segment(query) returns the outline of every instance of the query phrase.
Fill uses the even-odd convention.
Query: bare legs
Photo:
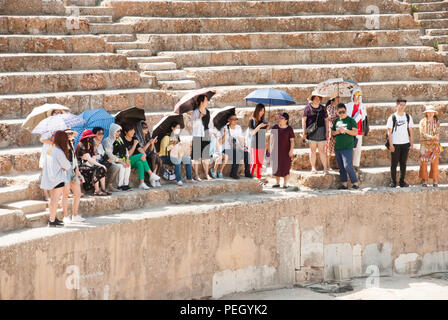
[[[316,159],[317,161],[316,153],[318,149],[318,151],[320,159],[321,162],[324,167],[324,170],[325,174],[328,170],[328,167],[326,149],[326,141],[321,141],[323,142],[310,142],[310,161],[312,169],[312,173],[317,172],[316,165]]]

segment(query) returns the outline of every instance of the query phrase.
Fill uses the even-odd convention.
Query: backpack
[[[395,131],[393,130],[395,129],[396,131],[396,122],[397,122],[395,114],[392,115],[392,120],[393,124],[391,132]],[[407,122],[407,128],[408,134],[410,137],[410,132],[409,128],[410,118],[409,114],[405,113]],[[389,139],[388,133],[386,133],[386,140],[385,145],[388,150],[390,148]]]

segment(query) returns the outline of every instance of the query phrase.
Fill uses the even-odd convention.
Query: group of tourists
[[[108,196],[113,192],[133,190],[130,184],[131,169],[136,169],[138,176],[138,188],[145,190],[162,187],[160,181],[166,166],[173,166],[175,179],[179,186],[183,186],[182,164],[185,168],[186,182],[195,183],[202,181],[199,169],[202,163],[205,180],[223,178],[225,164],[231,164],[230,178],[239,179],[239,162],[244,161],[244,176],[248,178],[256,177],[261,185],[266,185],[262,175],[265,156],[269,157],[273,175],[276,181],[272,188],[279,188],[283,177],[283,188],[288,188],[288,182],[295,143],[295,133],[289,122],[289,114],[285,112],[278,114],[278,121],[273,127],[266,119],[266,110],[263,104],[257,104],[244,131],[235,112],[228,114],[225,125],[218,130],[213,124],[208,106],[208,99],[205,94],[197,98],[197,106],[191,113],[192,140],[191,149],[183,148],[181,123],[175,121],[170,124],[170,130],[161,138],[152,135],[146,121],[142,120],[137,123],[112,123],[108,129],[108,136],[104,137],[105,128],[99,127],[83,131],[75,148],[73,143],[78,133],[72,130],[57,131],[50,135],[41,135],[43,146],[40,164],[42,169],[41,186],[49,200],[50,226],[59,226],[72,221],[79,222],[85,221],[78,213],[80,199],[83,195],[81,189],[96,196]],[[341,184],[340,189],[348,189],[348,177],[354,190],[359,188],[358,173],[360,166],[362,139],[368,132],[367,112],[362,100],[362,91],[354,90],[351,103],[343,104],[338,96],[330,98],[326,105],[322,104],[323,97],[313,91],[302,115],[303,140],[310,146],[311,174],[317,174],[317,151],[325,174],[331,170],[330,157],[334,155],[339,169]],[[387,119],[387,146],[391,153],[391,187],[397,187],[396,168],[400,163],[400,174],[399,185],[403,188],[409,186],[405,181],[408,153],[413,147],[413,118],[405,112],[406,100],[397,99],[396,112]],[[438,183],[438,157],[442,149],[439,141],[440,125],[435,108],[427,105],[424,118],[420,122],[420,175],[423,187],[428,185],[428,178],[432,178],[435,188]],[[56,218],[56,212],[61,199],[64,216],[63,222]],[[67,205],[69,196],[73,197],[72,219],[70,219]],[[65,111],[53,110],[51,116]],[[427,168],[428,161],[431,165],[429,176]]]

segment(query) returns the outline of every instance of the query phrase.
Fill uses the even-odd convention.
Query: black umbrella
[[[213,122],[214,127],[218,130],[219,130],[227,124],[229,116],[231,115],[235,115],[235,111],[236,107],[234,106],[227,106],[223,108],[218,110],[217,110],[212,114],[211,118]]]
[[[156,138],[156,136],[158,140],[156,144],[156,148],[158,151],[162,138],[166,135],[172,134],[171,133],[171,127],[174,122],[176,122],[180,124],[181,129],[185,128],[184,122],[184,118],[182,114],[169,114],[161,119],[153,128],[152,138]]]
[[[204,88],[206,89],[201,89],[193,91],[189,93],[182,97],[180,101],[176,104],[174,108],[174,112],[180,114],[188,112],[193,110],[198,107],[197,98],[202,95],[206,95],[208,100],[209,100],[216,94],[215,90],[208,89]]]
[[[145,113],[143,109],[135,107],[130,107],[116,114],[115,119],[115,123],[121,125],[126,122],[130,123],[135,124],[142,120],[146,120]]]

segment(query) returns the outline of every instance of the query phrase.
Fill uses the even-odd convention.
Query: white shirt
[[[200,114],[200,113],[199,109],[197,109],[193,111],[191,116],[192,128],[192,136],[197,137],[203,137],[205,136],[205,132],[203,123],[202,122],[202,118],[199,118]]]
[[[407,128],[407,121],[405,112],[402,116],[399,116],[397,112],[388,117],[386,128],[387,127],[388,129],[392,129],[393,125],[392,116],[395,115],[396,119],[396,123],[395,127],[392,131],[392,143],[395,144],[405,144],[410,143],[409,136]],[[409,115],[409,128],[412,128],[414,125],[413,120],[411,115]]]
[[[43,167],[41,184],[41,188],[45,190],[50,190],[62,182],[67,183],[68,179],[66,171],[70,169],[71,165],[62,150],[55,146],[52,151],[48,155],[48,150],[43,156]]]
[[[244,138],[243,135],[241,127],[237,124],[234,129],[231,128],[226,125],[221,129],[221,133],[223,137],[226,131],[228,131],[229,132],[224,142],[224,150],[228,149],[232,149],[233,145],[232,147],[231,139],[234,138],[238,140],[238,144],[240,144],[241,137],[242,138]]]

